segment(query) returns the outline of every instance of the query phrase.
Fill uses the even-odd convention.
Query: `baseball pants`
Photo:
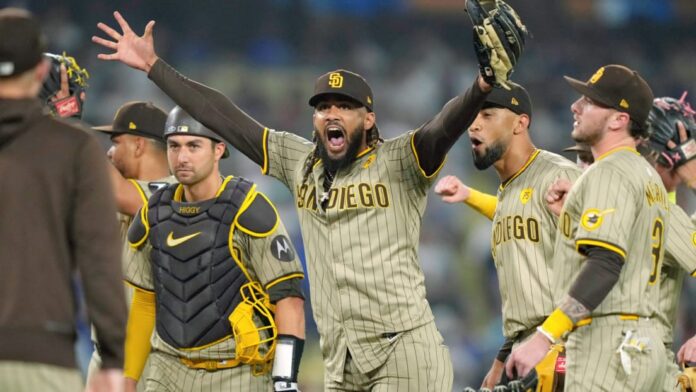
[[[255,392],[273,392],[273,387],[270,372],[261,376],[252,375],[252,367],[247,365],[241,365],[233,368],[211,371],[200,369],[192,369],[183,364],[177,357],[159,352],[152,352],[149,357],[149,372],[144,379],[146,392],[220,392],[224,391]]]
[[[356,391],[389,392],[393,391],[406,392],[452,392],[453,370],[449,350],[444,344],[443,339],[433,321],[425,325],[403,333],[394,344],[394,349],[382,366],[366,374],[360,373],[349,354],[346,360],[343,380],[340,384],[325,378],[325,391]]]
[[[69,368],[58,366],[32,362],[8,361],[0,361],[0,391],[25,392],[79,392],[83,390],[82,377],[79,371],[75,368]]]
[[[623,320],[616,316],[606,316],[593,319],[591,324],[579,327],[569,335],[566,345],[566,369],[565,392],[595,391],[630,392],[644,391],[649,392],[662,390],[665,376],[666,358],[661,337],[652,320],[643,318],[636,320]]]

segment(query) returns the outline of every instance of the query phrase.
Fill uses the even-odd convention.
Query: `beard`
[[[324,166],[327,171],[334,173],[340,169],[349,165],[354,161],[359,151],[358,151],[360,147],[362,138],[365,131],[363,127],[359,126],[357,129],[347,141],[347,148],[344,155],[339,158],[332,158],[328,153],[323,140],[317,141],[317,153],[324,163]]]
[[[499,142],[498,142],[488,147],[483,156],[478,156],[474,150],[472,150],[472,153],[475,167],[479,170],[484,170],[488,168],[501,158],[505,150],[504,146]]]

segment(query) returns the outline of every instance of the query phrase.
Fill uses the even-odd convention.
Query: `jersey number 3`
[[[657,218],[654,223],[652,229],[652,271],[649,280],[649,284],[652,285],[656,283],[659,271],[661,267],[661,256],[663,244],[664,232],[664,227],[663,223],[661,219]]]

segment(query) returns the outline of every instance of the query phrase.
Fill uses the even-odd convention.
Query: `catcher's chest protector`
[[[173,184],[154,194],[148,204],[149,239],[152,246],[151,256],[155,290],[157,298],[156,319],[157,332],[164,341],[176,348],[190,348],[204,346],[232,334],[228,317],[241,300],[240,288],[248,280],[231,255],[232,247],[231,228],[253,183],[234,177],[216,199],[195,203],[176,202],[173,197],[178,184]]]

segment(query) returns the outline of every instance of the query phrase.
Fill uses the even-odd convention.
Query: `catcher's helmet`
[[[166,121],[164,135],[165,139],[173,135],[179,135],[200,136],[208,138],[216,142],[224,142],[222,138],[214,132],[196,120],[180,107],[176,105],[169,113]],[[225,158],[230,155],[227,146],[221,158]]]

